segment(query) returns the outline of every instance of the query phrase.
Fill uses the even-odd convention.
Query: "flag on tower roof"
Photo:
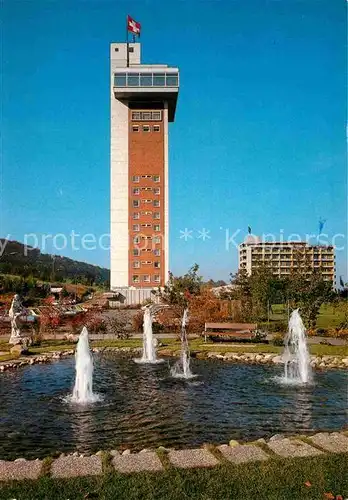
[[[127,18],[127,30],[135,35],[136,35],[140,36],[141,26],[141,24],[133,19],[132,17],[128,15]]]

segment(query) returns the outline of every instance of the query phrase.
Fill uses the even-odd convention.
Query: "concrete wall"
[[[110,275],[111,289],[128,286],[128,106],[115,99],[111,88],[110,100],[111,98],[111,149],[110,153],[111,169],[111,211],[110,215],[111,231],[111,248],[110,257],[111,271]]]

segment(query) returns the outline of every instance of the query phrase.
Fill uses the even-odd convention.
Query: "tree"
[[[194,264],[185,275],[176,277],[171,273],[169,273],[169,279],[166,285],[161,289],[159,289],[159,294],[163,301],[168,304],[177,307],[183,311],[184,309],[188,307],[192,297],[200,294],[202,283],[202,277],[198,275],[199,268],[198,264]]]
[[[314,271],[305,279],[297,273],[289,279],[289,295],[294,307],[300,308],[300,312],[305,324],[309,328],[315,328],[320,308],[323,303],[332,301],[335,297],[335,293],[332,287],[332,283],[329,281],[325,281],[319,269],[318,271]]]

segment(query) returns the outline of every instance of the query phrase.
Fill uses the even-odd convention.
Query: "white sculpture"
[[[11,336],[9,342],[11,345],[21,344],[23,340],[21,336],[20,323],[19,318],[25,311],[21,302],[18,294],[16,294],[13,299],[9,312],[9,316],[11,321]]]

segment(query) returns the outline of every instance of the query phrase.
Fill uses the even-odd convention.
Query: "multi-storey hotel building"
[[[111,290],[121,292],[128,302],[142,301],[150,295],[152,289],[164,285],[167,280],[169,263],[168,160],[168,123],[174,121],[179,85],[179,69],[160,64],[152,65],[141,64],[141,43],[112,43],[110,49],[111,153]]]
[[[285,277],[290,276],[291,272],[295,270],[299,264],[299,257],[304,258],[309,266],[308,274],[317,269],[320,270],[325,280],[330,281],[334,284],[336,280],[335,269],[335,254],[333,246],[317,245],[310,245],[305,242],[262,242],[258,237],[252,236],[248,236],[245,241],[239,247],[239,269],[245,269],[249,275],[261,264],[266,264],[272,268],[274,275],[281,277]]]

